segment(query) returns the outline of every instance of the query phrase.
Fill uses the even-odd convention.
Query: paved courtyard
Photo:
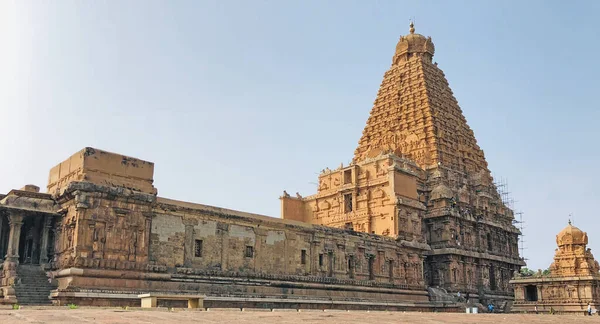
[[[121,323],[125,324],[144,323],[176,323],[180,324],[189,323],[246,323],[275,324],[300,323],[304,324],[315,323],[321,324],[336,323],[375,323],[379,324],[394,323],[412,323],[419,324],[442,323],[475,323],[479,324],[492,323],[526,323],[530,324],[541,323],[600,323],[600,316],[550,315],[492,314],[415,313],[392,312],[340,311],[305,311],[301,312],[289,311],[277,311],[273,312],[249,310],[242,312],[238,310],[213,310],[206,312],[181,310],[169,311],[165,309],[149,310],[134,309],[129,310],[110,308],[87,308],[69,309],[65,307],[30,307],[25,307],[19,310],[13,310],[5,307],[0,309],[0,324],[17,323]]]

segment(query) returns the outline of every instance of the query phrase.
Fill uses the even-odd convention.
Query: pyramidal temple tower
[[[401,37],[392,60],[392,66],[385,74],[376,99],[354,157],[354,162],[377,156],[383,152],[389,152],[415,161],[422,169],[440,164],[462,172],[482,172],[488,177],[490,173],[482,151],[478,146],[473,132],[469,127],[443,73],[432,60],[435,48],[431,38],[415,33],[414,24],[410,24],[410,34]]]
[[[494,184],[484,156],[451,90],[443,72],[433,61],[435,47],[431,38],[416,33],[412,22],[408,35],[399,37],[389,70],[385,74],[375,101],[350,165],[340,165],[335,171],[327,168],[320,172],[317,194],[303,198],[299,193],[294,198],[286,193],[280,198],[282,218],[346,229],[355,232],[364,232],[394,237],[399,244],[414,249],[402,256],[400,264],[384,264],[390,275],[402,275],[415,264],[422,262],[423,279],[426,286],[443,288],[451,292],[467,292],[481,301],[511,299],[514,293],[508,281],[524,264],[518,253],[518,230],[513,224],[513,212],[503,202]],[[345,263],[341,262],[339,267],[342,272]]]

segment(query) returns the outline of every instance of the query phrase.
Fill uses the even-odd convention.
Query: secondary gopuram
[[[423,250],[425,283],[430,287],[438,287],[454,293],[459,291],[484,301],[513,299],[513,290],[508,281],[525,263],[518,255],[518,237],[521,233],[513,224],[514,218],[513,211],[504,204],[494,183],[483,152],[478,145],[473,132],[468,125],[442,71],[433,60],[435,48],[431,38],[416,33],[412,23],[408,35],[400,37],[389,70],[384,74],[382,83],[351,163],[333,170],[324,169],[319,176],[317,194],[304,197],[285,194],[281,197],[281,218],[391,237],[401,242],[427,244],[432,250]]]
[[[556,237],[556,242],[558,247],[555,251],[554,261],[549,268],[549,275],[540,273],[530,276],[517,275],[510,283],[514,286],[515,300],[512,310],[516,312],[534,312],[537,306],[537,311],[566,313],[570,312],[584,313],[589,303],[596,310],[600,304],[600,266],[591,253],[591,249],[587,248],[588,240],[587,233],[572,225],[571,221]]]

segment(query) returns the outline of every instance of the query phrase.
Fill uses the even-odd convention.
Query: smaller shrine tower
[[[556,237],[557,247],[554,260],[549,269],[549,274],[538,273],[530,276],[519,275],[510,281],[514,285],[515,301],[513,308],[514,312],[532,311],[536,310],[547,312],[585,312],[588,304],[597,309],[600,304],[600,276],[599,272],[600,266],[591,253],[591,249],[587,248],[588,240],[587,233],[572,225],[571,221]]]

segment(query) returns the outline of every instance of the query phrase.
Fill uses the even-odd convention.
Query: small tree
[[[523,268],[521,268],[520,273],[523,276],[533,276],[535,273],[536,272],[526,267]]]

